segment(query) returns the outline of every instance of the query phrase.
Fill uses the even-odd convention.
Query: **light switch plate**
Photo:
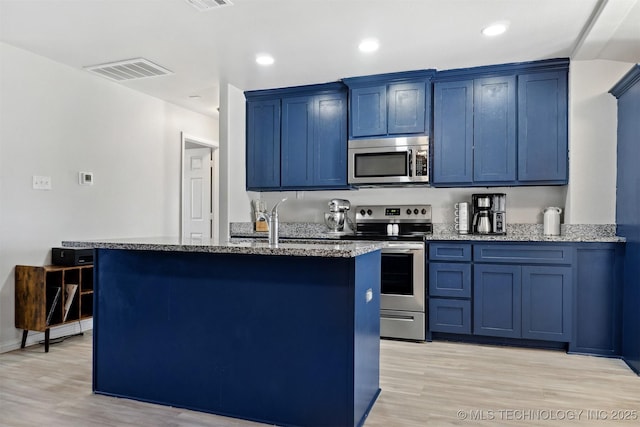
[[[33,189],[38,190],[51,190],[52,188],[51,176],[33,176]]]

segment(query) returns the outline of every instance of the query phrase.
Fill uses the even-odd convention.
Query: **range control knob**
[[[372,215],[372,213],[373,213],[371,209],[368,209],[367,212],[368,215]]]
[[[419,211],[417,208],[415,209],[414,210],[414,214],[418,215]]]
[[[365,210],[363,209],[361,209],[359,213],[360,213],[360,215],[364,216],[365,214]]]
[[[411,215],[412,212],[411,209],[407,209],[406,212],[407,215]]]
[[[426,210],[424,207],[421,211],[422,214],[425,215],[427,211]]]

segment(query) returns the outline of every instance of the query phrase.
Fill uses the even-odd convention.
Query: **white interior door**
[[[212,174],[212,148],[205,148],[190,148],[184,150],[183,165],[183,196],[182,237],[193,239],[212,239]]]

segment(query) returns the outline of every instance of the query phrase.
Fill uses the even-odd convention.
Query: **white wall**
[[[221,220],[220,237],[224,242],[229,234],[228,222],[251,222],[251,208],[250,204],[252,198],[259,198],[259,194],[246,191],[245,159],[246,133],[246,111],[244,93],[239,89],[229,84],[220,84],[220,133],[221,155],[221,175],[225,178],[221,178]]]
[[[60,245],[62,240],[168,235],[178,235],[180,200],[180,131],[212,140],[218,140],[217,119],[194,113],[77,69],[62,65],[5,44],[0,45],[0,353],[19,346],[20,331],[14,328],[14,266],[18,264],[42,265],[50,262],[50,249]],[[43,175],[52,177],[52,191],[32,190],[32,175]],[[93,171],[95,182],[94,186],[79,186],[78,171]]]
[[[608,92],[634,64],[602,60],[590,61],[571,61],[569,88],[570,97],[569,110],[570,174],[565,218],[566,222],[577,224],[598,223],[615,224],[617,112],[617,100]]]

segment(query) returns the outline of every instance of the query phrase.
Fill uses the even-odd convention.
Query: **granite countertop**
[[[506,235],[461,235],[456,232],[452,225],[448,226],[434,227],[434,233],[426,238],[426,240],[445,241],[443,240],[458,241],[471,241],[475,242],[492,241],[515,242],[546,242],[569,243],[587,242],[598,243],[606,243],[625,242],[624,238],[615,235],[615,225],[591,225],[587,224],[571,225],[567,224],[561,226],[561,234],[558,236],[547,236],[543,234],[543,228],[542,224],[508,224]]]
[[[245,239],[232,239],[228,242],[218,243],[196,239],[182,239],[178,237],[157,237],[153,238],[139,238],[69,241],[62,241],[62,247],[113,249],[159,251],[195,252],[234,254],[267,255],[351,258],[380,249],[385,246],[383,242],[342,242],[312,241],[281,242],[276,246],[270,246],[268,242]]]
[[[485,241],[522,242],[552,242],[565,243],[580,242],[609,243],[624,242],[625,238],[616,236],[616,224],[562,224],[560,236],[544,236],[542,224],[507,224],[507,235],[460,235],[455,230],[453,224],[434,224],[433,234],[425,236],[427,241],[468,241],[481,242]],[[331,240],[339,239],[341,235],[328,232],[325,225],[314,223],[281,223],[279,229],[281,239],[308,239]],[[232,237],[257,238],[266,238],[269,233],[253,231],[253,223],[231,223],[230,232]]]

